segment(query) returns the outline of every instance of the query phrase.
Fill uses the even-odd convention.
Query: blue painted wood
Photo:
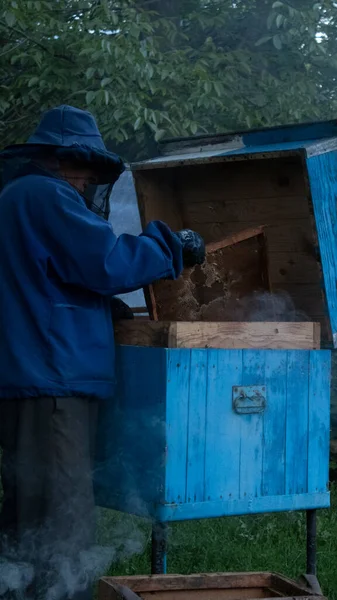
[[[266,353],[265,374],[265,382],[267,393],[267,405],[264,416],[263,464],[263,471],[262,494],[272,496],[284,494],[285,490],[285,454],[286,426],[287,374],[287,351],[275,351],[277,350]]]
[[[334,347],[337,348],[337,288],[336,284],[337,262],[337,211],[336,207],[337,187],[337,153],[333,152],[318,156],[312,157],[307,161],[307,165],[315,218],[324,279],[325,290],[334,342]]]
[[[188,430],[189,390],[190,386],[191,364],[191,351],[186,349],[179,349],[167,350],[167,385],[166,408],[166,439],[167,447],[166,470],[165,498],[168,503],[176,502],[179,503],[186,501],[187,446]]]
[[[208,350],[208,383],[206,421],[205,479],[205,501],[238,497],[239,489],[240,443],[240,418],[232,409],[232,386],[241,385],[242,375],[242,350]]]
[[[263,129],[255,131],[248,131],[243,136],[244,143],[248,146],[250,145],[281,144],[292,142],[296,142],[308,140],[316,140],[337,137],[337,120],[332,121],[318,122],[312,123],[293,125],[267,129]]]
[[[250,514],[255,514],[306,510],[328,508],[330,507],[330,492],[320,494],[304,494],[285,496],[276,496],[227,500],[177,505],[157,507],[157,517],[166,522],[210,518],[215,518],[227,516],[236,516]]]
[[[325,494],[329,451],[329,369],[330,353],[325,351],[190,350],[120,347],[117,351],[117,392],[115,401],[102,406],[99,434],[99,449],[95,479],[98,504],[160,520],[188,519],[237,514],[318,508],[329,503],[329,495]],[[233,387],[261,385],[266,387],[267,405],[264,415],[244,415],[234,412],[232,402]]]
[[[264,413],[239,416],[240,438],[240,489],[239,494],[240,498],[251,497],[261,496],[262,486],[263,437]],[[260,386],[265,384],[265,359],[266,355],[265,351],[253,350],[244,350],[242,354],[242,385],[245,386],[255,385]]]
[[[331,353],[328,351],[310,352],[309,404],[309,436],[308,459],[308,489],[309,493],[324,492],[328,490],[329,474],[329,440],[330,418],[330,393],[331,361]]]
[[[287,378],[287,399],[286,422],[286,480],[285,491],[286,495],[302,494],[307,491],[308,481],[307,465],[308,463],[308,394],[309,388],[308,384],[309,376],[309,351],[288,351]]]
[[[187,502],[199,502],[204,500],[205,474],[205,451],[206,417],[207,391],[208,357],[207,350],[194,350],[191,354],[191,374],[189,386],[188,434],[187,481],[186,498]]]

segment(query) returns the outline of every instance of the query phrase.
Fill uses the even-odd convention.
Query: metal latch
[[[232,399],[233,397],[233,408],[237,414],[249,414],[262,413],[266,407],[266,386],[235,386],[233,389]]]

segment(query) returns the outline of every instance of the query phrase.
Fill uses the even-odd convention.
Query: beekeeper
[[[59,577],[61,568],[76,569],[76,562],[94,541],[94,498],[91,472],[98,400],[114,398],[114,340],[111,310],[115,318],[130,317],[130,308],[112,296],[136,290],[156,280],[178,278],[184,266],[203,263],[205,253],[204,243],[198,234],[188,231],[174,233],[163,222],[151,222],[140,236],[124,235],[116,237],[108,220],[108,198],[99,206],[88,202],[85,195],[90,185],[107,184],[113,184],[125,169],[122,160],[106,149],[94,118],[90,113],[68,106],[60,106],[45,113],[35,132],[26,144],[8,147],[0,155],[4,165],[5,184],[0,196],[0,443],[2,450],[1,472],[4,495],[0,520],[2,559],[26,561],[35,567],[29,591],[34,598],[71,597],[72,593]],[[91,590],[84,580],[76,597],[88,597]]]

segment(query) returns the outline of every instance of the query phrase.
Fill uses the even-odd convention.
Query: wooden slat
[[[143,600],[197,600],[249,600],[266,598],[272,591],[261,588],[243,588],[239,590],[229,589],[187,590],[173,591],[167,590],[159,592],[144,592],[140,595]]]
[[[327,490],[329,485],[329,447],[330,425],[330,393],[331,355],[330,351],[310,352],[309,404],[309,436],[308,459],[308,492],[323,492]]]
[[[283,283],[310,284],[316,284],[317,289],[320,289],[321,275],[321,270],[320,265],[314,257],[305,253],[279,252],[269,252],[269,266],[270,276],[273,286]]]
[[[171,347],[186,348],[232,348],[247,349],[251,348],[262,349],[315,349],[320,347],[320,327],[319,323],[303,322],[254,322],[250,323],[230,322],[180,322],[172,323],[168,322],[140,321],[120,321],[115,324],[115,339],[117,344],[135,346]]]
[[[206,418],[207,394],[208,354],[201,350],[194,350],[191,354],[191,372],[189,394],[188,438],[187,463],[187,477],[186,502],[200,502],[204,500],[205,475],[205,428]]]
[[[264,231],[268,242],[268,248],[270,252],[284,252],[307,253],[314,255],[313,233],[311,224],[309,216],[299,219],[287,219],[286,215],[281,219],[273,220],[267,223]],[[215,220],[211,223],[202,223],[198,224],[198,232],[204,237],[206,244],[219,241],[228,236],[234,235],[243,229],[256,228],[260,226],[260,221],[250,221],[244,222],[230,221],[220,222]]]
[[[287,355],[286,351],[275,351],[266,355],[265,376],[265,384],[268,391],[267,400],[267,404],[264,416],[263,470],[262,494],[266,496],[274,496],[284,494],[285,488],[285,444],[286,422],[286,400],[287,388],[286,384],[287,368]]]
[[[308,474],[307,470],[308,462],[308,414],[309,372],[309,352],[288,351],[287,382],[286,457],[286,487],[285,491],[286,495],[302,494],[308,492]]]
[[[238,423],[238,416],[232,409],[232,387],[241,385],[242,371],[242,351],[238,350],[210,351],[208,361],[208,383],[205,439],[206,437],[205,462],[205,500],[219,500],[224,501],[239,497],[239,480],[238,476],[240,463],[240,437]]]
[[[241,230],[237,233],[228,236],[224,239],[206,244],[206,253],[212,253],[223,248],[239,243],[253,237],[260,235],[264,233],[265,226],[258,226],[258,227]]]
[[[240,482],[240,498],[249,497],[260,497],[262,492],[262,475],[263,453],[262,455],[263,441],[264,413],[259,414],[252,414],[240,415],[238,421],[238,425],[240,432],[240,468],[239,472]],[[265,362],[266,352],[257,350],[245,350],[242,356],[242,377],[241,386],[261,385],[265,385]]]
[[[203,202],[212,196],[220,200],[227,198],[233,198],[237,200],[254,198],[290,196],[295,197],[306,192],[301,161],[290,159],[271,159],[266,162],[262,160],[244,163],[228,163],[193,166],[186,166],[182,169],[175,169],[175,174],[177,185],[184,203],[191,202]]]
[[[115,578],[109,577],[104,577],[101,581],[109,585],[109,582],[113,586],[115,582],[128,587],[136,593],[140,594],[144,592],[158,592],[166,590],[190,590],[227,589],[251,587],[259,588],[270,587],[272,580],[272,574],[267,572],[246,572],[242,573],[216,573],[185,575],[165,575],[143,576],[119,577]],[[299,586],[298,590],[302,589]]]
[[[184,211],[184,220],[190,227],[194,227],[198,229],[197,224],[230,221],[243,222],[247,223],[253,221],[263,223],[274,223],[279,219],[285,219],[292,220],[305,218],[309,216],[308,200],[305,196],[301,196],[294,198],[290,197],[268,198],[251,197],[250,199],[243,199],[239,201],[224,195],[222,200],[217,201],[208,194],[208,198],[204,203],[192,202],[185,206]]]

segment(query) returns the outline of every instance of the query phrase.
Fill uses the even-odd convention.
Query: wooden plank
[[[286,431],[286,478],[285,493],[288,495],[300,494],[308,492],[308,405],[309,381],[309,351],[295,351],[288,351],[287,380],[287,408]]]
[[[231,198],[238,200],[256,198],[273,198],[285,196],[295,197],[305,193],[305,187],[302,162],[292,158],[282,158],[276,159],[270,158],[267,163],[263,160],[256,160],[246,163],[224,162],[216,164],[208,164],[196,166],[186,164],[183,169],[175,169],[175,176],[183,203],[198,202],[203,202],[211,197],[220,200]]]
[[[111,577],[104,577],[101,581],[108,585],[114,585],[115,583],[126,586],[136,593],[169,591],[188,590],[230,589],[250,587],[261,588],[267,587],[271,584],[272,578],[272,574],[267,572],[245,572],[243,573],[215,573],[184,575],[155,575],[151,576]]]
[[[282,219],[273,219],[268,222],[265,228],[265,234],[267,238],[268,248],[270,252],[296,252],[314,254],[313,233],[309,216],[299,219],[287,219],[285,214]],[[202,223],[198,224],[198,232],[204,237],[206,244],[216,242],[228,236],[233,235],[245,228],[259,228],[260,222],[256,221],[238,222],[232,221],[220,222],[216,220],[211,223]]]
[[[309,400],[309,436],[308,459],[308,492],[323,492],[329,489],[329,449],[330,427],[330,387],[331,365],[331,352],[322,350],[318,352],[310,352],[310,359]]]
[[[205,500],[225,500],[239,497],[240,436],[239,429],[239,417],[232,409],[232,387],[241,385],[242,373],[242,351],[236,350],[229,350],[216,351],[210,350],[208,364],[208,378],[206,428],[205,473]]]
[[[184,219],[187,226],[198,229],[199,224],[218,222],[232,222],[249,223],[253,221],[261,223],[274,223],[279,219],[285,219],[290,220],[307,218],[309,214],[308,200],[306,196],[292,197],[265,198],[253,197],[249,199],[236,200],[224,195],[222,200],[214,200],[208,193],[207,200],[202,203],[198,202],[190,202],[184,206]]]
[[[337,241],[335,233],[337,221],[336,200],[336,176],[337,152],[330,153],[310,158],[307,162],[308,173],[310,184],[321,257],[327,301],[329,312],[333,338],[334,347],[337,347],[337,292],[336,283],[337,261]]]
[[[169,458],[166,463],[165,501],[168,503],[179,503],[186,502],[187,441],[188,433],[188,420],[189,398],[191,367],[191,352],[186,349],[181,350],[174,350],[168,351],[167,381],[166,410],[167,454]]]
[[[273,351],[266,354],[265,375],[265,380],[267,399],[267,404],[264,417],[263,471],[262,494],[272,496],[284,494],[285,488],[285,463],[286,405],[287,389],[286,385],[287,367],[287,351]]]
[[[142,172],[137,172],[133,173],[141,220],[144,229],[151,220],[161,220],[168,224],[175,232],[183,228],[183,224],[181,211],[179,204],[178,192],[175,186],[175,182],[172,171],[159,170],[150,173]]]
[[[265,226],[260,226],[258,227],[245,229],[238,232],[238,233],[228,236],[224,239],[206,244],[206,253],[211,253],[221,249],[241,242],[253,237],[263,234]]]
[[[147,321],[130,321],[120,321],[115,324],[115,339],[117,344],[132,346],[172,347],[187,348],[218,348],[247,349],[251,348],[262,349],[315,349],[320,347],[320,327],[319,323],[303,322],[229,322],[179,322],[175,323]]]
[[[191,353],[191,373],[189,393],[188,439],[187,460],[187,483],[186,498],[187,502],[204,501],[205,477],[205,438],[206,416],[207,392],[208,353],[201,350],[194,350]]]
[[[279,252],[269,252],[269,268],[270,276],[273,286],[284,283],[309,284],[316,284],[317,288],[320,288],[321,276],[321,268],[320,264],[315,257],[305,253]]]
[[[156,600],[249,600],[265,598],[270,595],[271,591],[261,588],[241,588],[240,590],[236,589],[218,590],[220,589],[196,590],[183,590],[175,591],[167,590],[159,592],[143,592],[140,597],[144,600],[150,600],[154,598]]]
[[[240,469],[239,473],[240,481],[240,498],[254,498],[261,495],[262,491],[263,438],[264,413],[258,414],[245,414],[239,415],[238,424],[240,431]],[[242,386],[265,385],[265,362],[266,352],[257,350],[245,350],[242,355]]]

